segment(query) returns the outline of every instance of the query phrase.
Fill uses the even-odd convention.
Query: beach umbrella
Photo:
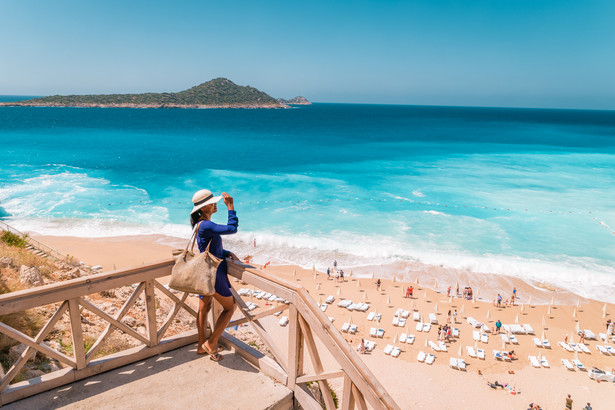
[[[491,319],[490,318],[490,310],[488,309],[486,316],[487,320]]]
[[[518,324],[519,324],[519,314],[517,314],[515,319],[515,323]]]
[[[525,310],[524,305],[525,304],[521,304],[520,311],[523,312]]]
[[[578,352],[575,348],[574,354],[574,358],[575,360],[579,360],[579,357]]]
[[[478,349],[478,341],[475,341],[474,346],[475,349]]]
[[[546,331],[543,329],[541,338],[542,340],[546,339]]]
[[[426,301],[428,297],[428,293],[427,290],[425,290],[424,294],[424,298]]]
[[[433,284],[434,290],[436,290],[438,286],[437,281],[437,279],[434,279],[434,286]]]
[[[425,341],[424,347],[425,346],[427,349],[428,345],[428,340],[426,336]]]
[[[572,316],[575,320],[577,317],[577,309],[575,308],[574,307]]]
[[[312,271],[315,272],[315,266],[313,263]]]
[[[435,313],[438,313],[438,303],[436,303],[434,307]]]
[[[360,288],[361,287],[361,283],[360,280],[357,280],[357,287]]]
[[[580,300],[579,298],[577,301],[577,308],[580,309],[581,305]]]
[[[316,281],[317,277],[317,273],[314,274],[314,278]]]
[[[367,294],[365,291],[363,294],[363,301],[366,302],[367,300]]]
[[[320,290],[321,283],[320,285],[320,283],[316,283],[316,290]]]
[[[554,303],[554,297],[552,296],[550,305],[553,305]]]
[[[532,302],[532,296],[530,296],[528,302],[528,304],[531,308]]]
[[[458,356],[460,357],[462,356],[463,348],[462,350],[462,345],[460,344],[458,351]]]
[[[581,328],[580,321],[577,321],[576,326],[576,331],[579,332]]]
[[[387,305],[390,305],[391,304],[390,297],[391,296],[387,296]]]
[[[462,304],[462,305],[459,311],[459,316],[463,315],[465,310],[465,304]]]
[[[394,337],[393,344],[397,343],[397,339],[398,337],[397,332]]]
[[[570,339],[569,343],[573,344],[575,343],[574,340],[574,333],[573,333]]]
[[[605,303],[602,310],[602,317],[605,318],[606,318],[606,316],[607,304]]]
[[[502,350],[506,350],[506,342],[504,341],[502,341]]]
[[[392,282],[395,283],[396,283],[396,273],[395,275],[394,273]]]
[[[472,304],[475,304],[476,302],[476,296],[473,296],[472,300]]]
[[[411,307],[414,311],[416,308],[416,300],[413,299],[412,304],[411,302]]]
[[[322,305],[323,301],[322,300],[322,295],[321,297],[320,295],[318,304],[321,305]]]
[[[417,275],[415,282],[418,287],[419,285],[419,279]]]
[[[547,315],[550,316],[551,314],[551,306],[549,306],[547,311]]]
[[[353,275],[352,269],[350,269],[349,277],[352,277]]]
[[[341,293],[341,288],[338,288],[337,293],[336,292],[337,296],[341,296],[342,292]]]
[[[459,286],[459,284],[457,280],[455,286],[455,291],[458,292]]]
[[[476,296],[480,297],[480,289],[477,288],[476,292]]]
[[[296,277],[296,268],[294,268],[293,271],[293,276]]]
[[[546,322],[545,317],[543,314],[542,320],[542,324],[543,328],[546,328]]]
[[[372,271],[371,275],[371,279],[374,279],[375,277],[374,273]]]
[[[453,298],[451,295],[449,298],[449,304],[452,304],[453,302]]]
[[[349,324],[353,325],[351,324],[353,324],[352,318],[352,315],[349,315]]]

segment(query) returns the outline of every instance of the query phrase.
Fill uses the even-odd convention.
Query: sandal
[[[224,357],[217,352],[220,350],[213,351],[209,349],[205,343],[204,344],[203,342],[202,347],[209,355],[210,357],[210,360],[217,362],[221,361],[223,358]]]

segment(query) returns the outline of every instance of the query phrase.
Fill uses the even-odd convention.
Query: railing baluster
[[[295,389],[296,378],[302,374],[303,370],[303,354],[301,329],[298,322],[298,314],[296,308],[292,304],[289,308],[289,335],[288,358],[288,381],[287,385],[291,390]]]
[[[68,303],[72,338],[73,344],[74,358],[77,365],[77,369],[82,369],[86,367],[86,361],[84,344],[80,311],[79,306],[79,297],[74,299],[69,299]]]
[[[145,288],[146,316],[146,329],[148,336],[149,341],[148,346],[152,347],[158,344],[157,326],[156,317],[156,304],[155,293],[154,291],[155,287],[153,282],[154,281],[150,280],[145,282]]]

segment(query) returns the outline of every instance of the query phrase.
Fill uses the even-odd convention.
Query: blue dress
[[[221,235],[229,235],[237,232],[238,223],[238,219],[234,210],[228,210],[228,221],[226,225],[220,225],[208,220],[200,221],[199,229],[197,235],[197,242],[200,252],[204,252],[211,241],[209,252],[222,260],[217,270],[215,286],[215,291],[222,296],[232,296],[230,289],[230,282],[227,275],[227,264],[225,258],[229,256],[230,252],[223,249]]]

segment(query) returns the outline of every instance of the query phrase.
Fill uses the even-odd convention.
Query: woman
[[[217,270],[214,296],[200,296],[197,322],[198,336],[198,345],[197,354],[209,353],[211,360],[218,361],[223,358],[218,352],[218,340],[230,321],[235,309],[235,302],[230,290],[231,286],[227,274],[227,264],[225,258],[229,257],[234,261],[240,259],[233,253],[223,249],[221,236],[237,233],[238,220],[234,209],[233,198],[224,191],[221,196],[215,196],[208,190],[201,190],[194,194],[192,200],[194,207],[191,213],[190,221],[193,228],[198,224],[197,242],[200,252],[204,252],[209,244],[209,252],[222,260]],[[207,316],[211,308],[213,298],[220,303],[223,309],[208,340],[205,339],[205,332],[207,325]],[[211,221],[211,217],[217,210],[217,203],[222,197],[228,209],[228,221],[226,225],[219,225]]]

